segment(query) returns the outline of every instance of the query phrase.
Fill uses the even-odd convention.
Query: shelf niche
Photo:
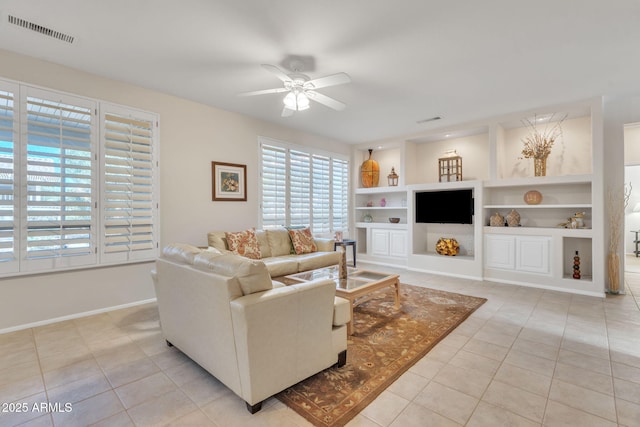
[[[563,278],[575,280],[575,287],[579,287],[581,281],[592,282],[592,240],[587,238],[565,237],[563,239]],[[573,279],[573,259],[577,250],[579,252],[580,260],[580,265],[581,279]]]
[[[568,118],[561,124],[562,134],[555,142],[547,161],[547,176],[558,176],[588,174],[592,174],[592,144],[591,119],[590,114],[575,118]],[[522,139],[530,134],[530,129],[522,124],[521,119],[501,123],[497,141],[497,168],[496,179],[512,179],[534,176],[533,158],[523,158],[522,154],[523,144]],[[552,126],[542,122],[537,126],[540,131],[544,130],[546,126]],[[537,114],[537,118],[548,117],[551,113]],[[561,118],[561,114],[556,114],[555,119]],[[532,120],[533,115],[529,115]]]

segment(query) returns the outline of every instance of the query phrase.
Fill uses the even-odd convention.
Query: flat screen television
[[[415,192],[415,223],[421,223],[469,224],[473,224],[474,204],[473,193],[471,189],[461,189],[459,190],[429,191],[419,192]]]

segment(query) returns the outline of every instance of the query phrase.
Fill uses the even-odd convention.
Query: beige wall
[[[206,232],[213,230],[238,230],[258,224],[258,137],[263,136],[288,142],[316,147],[348,155],[350,148],[341,142],[303,133],[144,88],[126,84],[46,62],[0,50],[0,77],[129,106],[160,114],[160,155],[161,221],[160,236],[161,244],[172,242],[186,242],[198,245],[206,245]],[[152,264],[144,263],[135,266],[104,268],[17,278],[0,279],[0,331],[20,325],[130,303],[155,297],[149,275]],[[248,178],[248,202],[211,202],[211,162],[215,161],[247,164]]]
[[[625,165],[640,165],[640,123],[636,123],[625,126],[624,133],[624,157]]]
[[[547,161],[547,176],[554,176],[592,173],[591,122],[590,116],[567,120],[561,124],[563,135],[555,142]],[[504,130],[504,143],[498,147],[502,161],[498,166],[498,177],[503,179],[533,176],[533,159],[524,159],[521,152],[523,147],[522,138],[526,137],[530,132],[527,127]],[[540,130],[545,129],[541,126]]]
[[[464,181],[475,180],[484,180],[489,178],[489,144],[488,135],[482,134],[432,142],[417,144],[417,151],[416,155],[417,161],[416,167],[417,171],[417,181],[413,183],[434,183],[439,182],[438,159],[444,156],[446,151],[455,149],[458,155],[462,157],[462,177]]]

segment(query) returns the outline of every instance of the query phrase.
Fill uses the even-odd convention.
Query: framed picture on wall
[[[220,162],[213,161],[212,164],[212,175],[213,201],[247,201],[247,193],[246,165]]]

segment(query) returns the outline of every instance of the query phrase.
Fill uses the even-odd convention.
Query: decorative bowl
[[[390,218],[389,217],[389,222],[392,223],[398,223],[400,222],[400,218],[394,217]]]

